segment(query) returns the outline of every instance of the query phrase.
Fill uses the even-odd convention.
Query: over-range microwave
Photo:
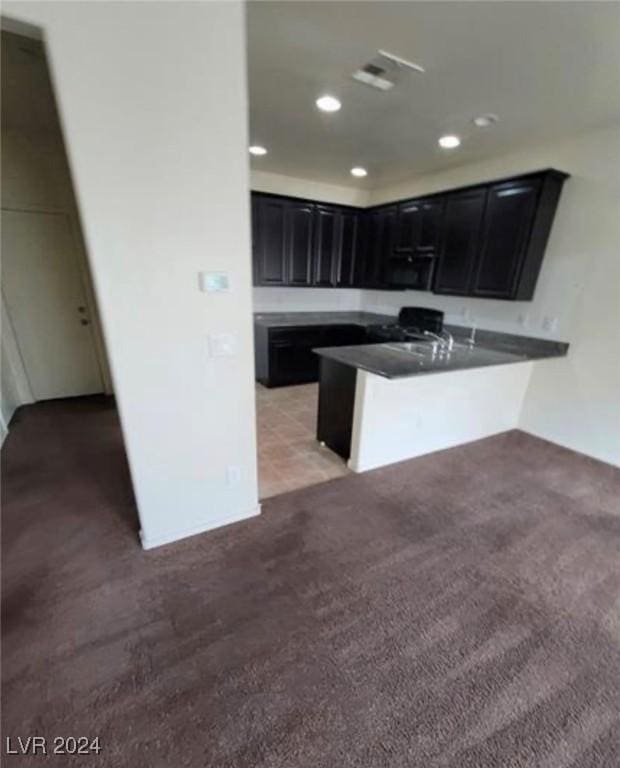
[[[389,259],[387,273],[389,287],[400,288],[407,288],[421,290],[430,290],[435,264],[435,255],[394,255]]]

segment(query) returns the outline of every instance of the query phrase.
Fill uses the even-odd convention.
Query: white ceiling
[[[247,8],[251,143],[264,144],[270,152],[265,158],[252,158],[252,168],[318,180],[369,188],[596,129],[620,125],[620,2],[319,2],[249,2]],[[426,74],[403,73],[397,86],[385,94],[352,80],[351,73],[371,59],[379,47],[425,66]],[[318,112],[313,101],[324,92],[338,96],[344,104],[340,112],[328,115]],[[437,148],[437,138],[444,133],[458,133],[464,141],[460,149],[448,153]],[[471,124],[472,117],[487,111],[500,115],[498,126],[482,131]],[[348,173],[353,165],[368,167],[369,178],[355,181]]]

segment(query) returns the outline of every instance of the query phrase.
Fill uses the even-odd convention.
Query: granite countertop
[[[378,324],[393,323],[397,317],[358,311],[332,311],[328,312],[284,312],[280,313],[274,312],[254,313],[254,322],[264,327],[273,328],[307,326],[338,325],[340,324],[366,326]]]
[[[427,374],[523,362],[540,359],[566,356],[569,345],[565,343],[480,330],[476,331],[474,344],[468,343],[469,329],[452,326],[446,326],[454,336],[455,342],[453,350],[442,354],[431,342],[370,344],[354,346],[321,348],[314,351],[320,356],[388,378],[401,378]]]

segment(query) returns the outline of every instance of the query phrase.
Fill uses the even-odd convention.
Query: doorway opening
[[[3,456],[5,486],[10,490],[12,481],[26,460],[37,478],[39,468],[53,466],[77,482],[91,481],[92,489],[102,485],[98,463],[117,468],[113,485],[133,528],[137,520],[104,340],[74,191],[43,40],[2,29],[1,36],[1,139],[2,188],[1,217],[2,282],[1,286],[2,352],[2,390],[0,423],[2,442],[9,436]],[[14,429],[19,433],[14,447],[9,433]],[[40,475],[43,490],[47,476]],[[97,449],[107,454],[98,458]]]
[[[42,41],[2,30],[2,304],[4,373],[13,401],[4,405],[3,416],[10,419],[12,407],[40,401],[112,392],[111,380],[63,138]]]

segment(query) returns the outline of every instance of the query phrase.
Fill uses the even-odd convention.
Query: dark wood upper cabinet
[[[470,288],[480,241],[482,221],[486,199],[486,188],[463,191],[446,197],[440,242],[438,263],[435,275],[434,292],[441,294],[467,295]]]
[[[472,295],[497,298],[512,298],[516,288],[520,266],[526,250],[541,181],[534,179],[522,182],[492,185],[488,190],[481,248],[471,291]]]
[[[252,194],[253,278],[257,285],[388,288],[393,287],[419,287],[427,290],[434,270],[433,291],[437,293],[514,300],[532,299],[561,191],[567,174],[551,169],[521,176],[365,210],[259,193]],[[414,278],[414,273],[428,275],[429,279]]]
[[[315,212],[316,220],[316,233],[314,255],[314,274],[313,285],[328,287],[335,285],[340,233],[340,214],[337,208],[329,206],[317,206]]]
[[[337,255],[336,274],[335,282],[337,287],[352,287],[356,285],[358,272],[357,268],[359,224],[360,216],[358,212],[352,211],[344,211],[340,213],[339,231],[340,241]]]
[[[521,301],[532,300],[534,293],[564,182],[568,179],[568,174],[554,170],[547,170],[531,176],[538,186],[533,210],[527,206],[530,213],[529,225],[523,225],[527,232],[525,246],[519,251],[515,250],[516,261],[512,292],[508,298]],[[473,295],[484,296],[489,295],[480,291],[480,286],[475,286]],[[491,185],[491,189],[501,192],[504,184]],[[515,189],[522,183],[518,180],[514,180]],[[489,253],[483,250],[483,256]]]
[[[288,284],[294,286],[309,286],[312,282],[312,264],[314,217],[314,206],[311,204],[291,202],[287,211],[287,223]]]
[[[288,280],[286,245],[286,217],[288,202],[277,198],[264,198],[259,200],[257,207],[259,222],[257,227],[259,240],[256,252],[257,262],[256,271],[258,283],[262,285],[286,285]]]
[[[259,255],[260,231],[260,222],[261,218],[259,214],[259,208],[260,202],[258,197],[254,193],[251,196],[251,242],[252,264],[252,279],[254,286],[259,283],[258,267]]]
[[[441,197],[430,200],[424,200],[420,201],[420,210],[419,217],[418,236],[414,248],[415,252],[419,254],[432,254],[436,253],[440,236],[444,201],[444,197]]]
[[[440,230],[443,201],[442,197],[433,199],[422,199],[400,204],[398,208],[394,248],[394,252],[398,254],[431,254],[436,251]]]
[[[381,209],[380,213],[381,225],[377,242],[377,247],[379,271],[379,277],[378,284],[381,286],[386,284],[386,280],[388,261],[394,252],[394,242],[396,235],[396,225],[397,209],[394,204],[388,207]]]
[[[359,279],[358,284],[363,287],[375,287],[377,281],[378,269],[378,255],[376,246],[380,224],[379,212],[375,211],[370,211],[365,214],[365,246],[363,252],[361,268],[359,270]]]
[[[384,208],[379,208],[371,213],[370,228],[368,246],[368,258],[369,262],[365,285],[369,287],[380,288],[386,288],[388,262],[393,253],[397,231],[397,206],[389,206]]]
[[[411,253],[417,243],[420,225],[420,206],[418,200],[398,205],[394,249],[395,251],[403,253]]]

